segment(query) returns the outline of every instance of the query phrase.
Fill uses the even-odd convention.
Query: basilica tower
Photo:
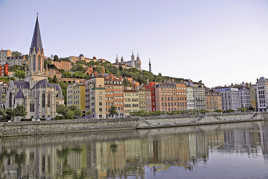
[[[37,15],[35,26],[33,35],[30,49],[29,54],[29,61],[30,59],[29,69],[30,75],[42,75],[44,72],[44,52],[41,37],[40,29],[39,24],[38,17]]]

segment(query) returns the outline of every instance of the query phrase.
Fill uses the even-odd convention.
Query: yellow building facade
[[[124,109],[125,115],[129,115],[132,112],[136,112],[140,111],[139,102],[139,92],[134,90],[125,90],[124,93]]]
[[[80,108],[81,112],[85,114],[86,108],[85,88],[85,86],[84,84],[80,84],[74,83],[76,84],[69,85],[67,89],[67,106],[76,106],[79,110]]]

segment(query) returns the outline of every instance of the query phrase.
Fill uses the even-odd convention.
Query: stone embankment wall
[[[152,118],[140,119],[138,125],[137,124],[137,129],[148,129],[159,128],[178,127],[190,126],[207,125],[217,124],[232,123],[247,122],[256,121],[260,121],[264,120],[266,114],[268,118],[268,114],[264,113],[240,113],[238,114],[233,114],[213,115],[207,115],[192,117],[177,117],[161,118],[154,119]]]
[[[192,117],[171,117],[161,118],[157,117],[153,118],[127,119],[115,120],[103,120],[99,121],[87,120],[72,120],[50,121],[28,122],[20,122],[0,123],[0,137],[17,136],[38,135],[57,134],[66,133],[89,132],[103,132],[120,131],[124,131],[140,129],[150,129],[161,128],[178,127],[191,126],[208,125],[230,123],[248,122],[255,121],[261,121],[268,117],[268,113],[239,113],[241,114],[225,115],[208,115]]]
[[[91,143],[103,141],[115,141],[137,139],[141,139],[148,138],[152,139],[156,138],[157,139],[162,136],[178,135],[182,134],[197,133],[202,133],[211,131],[215,131],[235,129],[241,128],[242,129],[250,129],[254,128],[257,130],[261,129],[263,122],[250,122],[246,123],[235,123],[231,124],[209,125],[183,127],[165,128],[159,128],[147,130],[133,130],[106,132],[98,132],[94,133],[90,132],[86,133],[68,133],[52,135],[34,135],[28,136],[6,137],[0,137],[0,151],[2,146],[12,149],[20,148],[37,147],[44,146],[59,145],[68,146],[77,144],[78,146],[82,143]]]
[[[83,120],[63,120],[59,121],[47,121],[25,122],[16,122],[4,123],[0,123],[0,137],[7,136],[15,136],[38,135],[55,134],[66,133],[87,132],[108,131],[131,130],[135,130],[137,124],[136,120],[127,120],[123,122],[119,120],[109,120],[111,121],[105,120],[101,121]]]

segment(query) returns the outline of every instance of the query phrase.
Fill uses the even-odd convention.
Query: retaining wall
[[[240,113],[242,114],[226,115],[209,115],[193,117],[182,117],[162,118],[158,119],[150,118],[131,119],[109,120],[94,121],[92,120],[72,120],[50,121],[23,122],[10,122],[0,123],[0,137],[17,136],[40,135],[67,133],[90,132],[99,132],[124,131],[140,129],[151,129],[160,128],[179,127],[190,126],[209,125],[216,124],[233,123],[257,121],[262,121],[266,118],[268,119],[268,113]]]

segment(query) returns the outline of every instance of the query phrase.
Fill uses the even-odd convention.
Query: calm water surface
[[[66,179],[95,179],[118,178],[173,179],[177,178],[196,179],[249,179],[253,178],[260,179],[268,179],[268,123],[250,123],[197,127],[134,131],[117,133],[103,134],[76,134],[33,137],[5,138],[0,138],[0,178],[3,179]]]

